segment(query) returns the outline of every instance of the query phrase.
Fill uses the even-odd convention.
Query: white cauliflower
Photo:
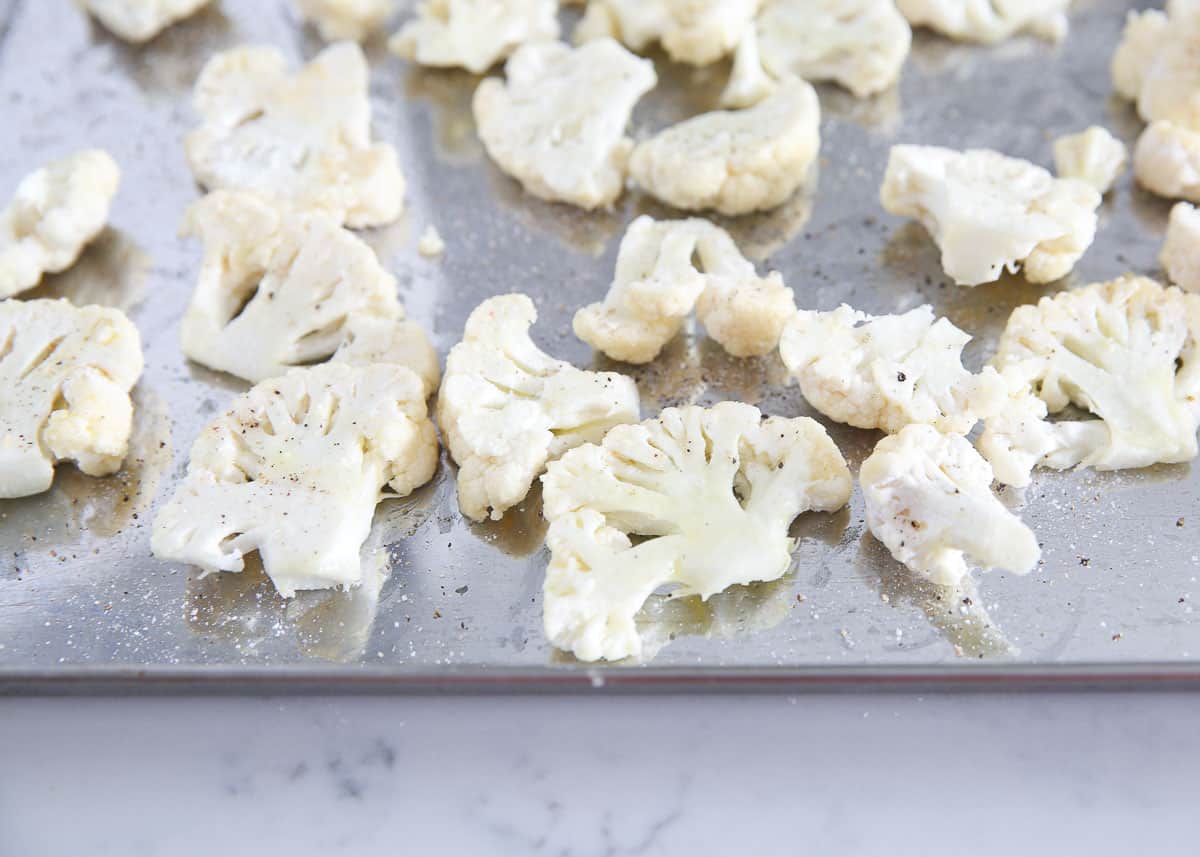
[[[735,50],[751,28],[760,0],[614,0],[589,0],[585,14],[573,34],[576,44],[606,37],[616,39],[635,51],[642,51],[658,40],[672,60],[699,66],[713,63]]]
[[[1112,188],[1125,166],[1128,156],[1125,145],[1104,128],[1099,126],[1092,126],[1078,134],[1063,136],[1054,142],[1055,169],[1059,177],[1076,179],[1086,182],[1102,194],[1106,193]]]
[[[789,569],[794,541],[788,533],[792,521],[805,510],[833,511],[847,504],[853,485],[845,460],[822,427],[812,419],[766,417],[750,404],[723,402],[711,408],[667,408],[655,419],[610,430],[601,444],[580,446],[550,465],[543,479],[544,513],[550,524],[546,541],[552,553],[543,588],[543,623],[549,642],[585,661],[637,657],[642,651],[634,617],[653,592],[669,585],[677,596],[697,595],[705,600],[732,585],[779,579]],[[646,537],[634,545],[630,535]]]
[[[260,383],[236,399],[230,408],[203,430],[193,446],[187,475],[154,522],[151,547],[158,558],[197,565],[206,572],[243,570],[245,554],[256,551],[280,595],[291,598],[297,590],[349,587],[361,582],[360,548],[369,533],[376,505],[387,496],[405,496],[433,477],[438,457],[437,433],[428,417],[421,380],[408,369],[394,365],[356,367],[334,363],[298,370]]]
[[[200,127],[185,137],[186,158],[198,182],[210,189],[226,188],[250,190],[303,209],[320,209],[352,227],[376,226],[396,221],[402,212],[405,183],[393,146],[370,142],[370,106],[367,95],[367,64],[361,49],[352,42],[333,44],[295,73],[289,73],[284,55],[273,47],[241,47],[215,55],[205,66],[195,86],[194,107],[203,119]]]
[[[1200,209],[1181,201],[1171,208],[1164,244],[1158,257],[1170,282],[1189,292],[1200,293]]]
[[[102,476],[118,471],[126,454],[132,426],[133,408],[129,394],[144,366],[137,328],[118,310],[95,306],[75,307],[65,300],[0,301],[0,378],[6,393],[0,400],[0,498],[22,497],[43,492],[51,487],[56,462],[70,460],[87,475]]]
[[[913,424],[880,441],[862,465],[859,476],[869,531],[907,568],[939,585],[957,585],[968,573],[967,557],[985,569],[998,568],[1025,575],[1035,567],[1041,553],[1035,534],[1016,516],[1008,510],[991,491],[992,468],[963,436],[942,434],[926,424]]]
[[[328,359],[343,346],[351,349],[338,355],[363,362],[368,343],[351,344],[367,334],[371,352],[394,350],[421,376],[429,393],[437,386],[437,361],[431,345],[420,328],[406,321],[393,278],[381,265],[372,249],[323,211],[299,212],[242,191],[215,191],[189,208],[183,231],[204,241],[204,258],[195,290],[181,325],[181,342],[184,353],[195,362],[256,382],[285,373],[287,369]]]
[[[304,20],[313,23],[324,40],[331,42],[343,40],[362,42],[383,24],[391,13],[395,5],[394,0],[295,0],[296,6]]]
[[[974,375],[961,365],[961,351],[971,337],[944,318],[936,318],[927,304],[900,315],[871,316],[844,305],[831,312],[799,311],[785,329],[779,346],[782,358],[809,403],[827,417],[863,429],[880,429],[893,434],[913,423],[930,424],[941,432],[966,434],[978,420],[994,413],[1006,400],[1007,388],[993,368]]]
[[[631,178],[648,193],[676,208],[687,210],[713,209],[725,215],[737,215],[776,207],[785,201],[804,181],[818,153],[820,111],[817,96],[810,83],[792,77],[756,106],[742,110],[708,112],[670,127],[636,146],[629,161]]]
[[[1133,157],[1135,178],[1142,187],[1160,196],[1168,198],[1180,198],[1200,203],[1200,131],[1193,130],[1165,121],[1157,121],[1149,125],[1138,138]]]
[[[644,214],[630,224],[619,250],[614,280],[604,301],[584,307],[576,313],[573,325],[577,337],[614,359],[637,364],[652,361],[681,328],[694,307],[711,336],[736,357],[767,354],[777,346],[782,328],[795,311],[793,295],[776,272],[758,278],[752,263],[743,257],[727,232],[705,220],[656,221]]]
[[[108,30],[125,41],[139,43],[148,41],[170,26],[193,15],[210,4],[213,0],[80,0],[82,6]]]
[[[534,196],[549,200],[566,202],[588,209],[610,205],[622,193],[632,141],[624,134],[635,103],[657,82],[652,62],[635,57],[611,39],[594,41],[575,49],[554,41],[522,45],[506,63],[507,83],[491,78],[481,81],[473,98],[473,110],[480,138],[492,159]]]
[[[427,0],[418,6],[418,17],[408,23],[389,41],[389,48],[398,55],[426,66],[445,67],[463,67],[476,74],[484,73],[499,61],[505,59],[524,43],[558,39],[557,0]]]
[[[956,40],[982,43],[993,43],[1005,40],[1021,32],[1028,32],[1042,38],[1057,42],[1065,38],[1069,28],[1067,13],[1071,0],[897,0],[896,5],[911,25],[928,27]]]
[[[749,28],[736,49],[727,83],[719,99],[720,107],[736,109],[753,106],[768,97],[777,88],[777,81],[764,69],[758,45],[758,39],[754,28]]]
[[[534,344],[528,333],[537,316],[532,300],[520,293],[489,298],[473,311],[466,324],[463,340],[450,351],[438,399],[438,421],[448,448],[459,467],[457,487],[461,512],[472,520],[500,519],[506,510],[520,502],[547,463],[579,444],[599,440],[610,427],[639,419],[638,389],[632,380],[617,373],[584,371],[547,355]]]
[[[1148,123],[1164,121],[1195,131],[1200,131],[1200,10],[1187,3],[1171,3],[1165,13],[1155,10],[1129,13],[1121,42],[1114,53],[1111,69],[1114,88],[1118,94],[1133,101],[1141,118]]]
[[[1029,162],[986,149],[959,151],[933,146],[893,145],[881,190],[881,204],[891,214],[915,218],[925,226],[940,248],[944,271],[959,285],[972,286],[996,280],[1004,269],[1013,272],[1022,267],[1026,279],[1034,284],[1054,281],[1068,274],[1095,237],[1101,194],[1086,183],[1073,179],[1055,179],[1049,172]]]
[[[1196,432],[1200,422],[1200,298],[1140,277],[1126,277],[1042,298],[1037,305],[1022,306],[1012,312],[992,363],[1011,384],[1015,410],[1005,409],[989,421],[979,444],[1005,482],[1019,486],[1027,484],[1033,465],[1062,468],[1078,464],[1108,470],[1187,461],[1197,456]],[[1041,423],[1046,412],[1055,413],[1071,404],[1095,414],[1097,420]],[[1029,400],[1035,394],[1042,404]]]
[[[0,299],[34,288],[46,273],[60,272],[74,264],[83,250],[106,226],[111,202],[119,185],[120,171],[114,160],[103,150],[87,150],[54,162],[25,177],[18,186],[12,201],[0,214]]]

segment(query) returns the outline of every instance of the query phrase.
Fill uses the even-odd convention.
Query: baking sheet
[[[37,165],[85,146],[108,148],[125,172],[110,228],[74,268],[29,294],[115,305],[129,312],[144,336],[148,367],[136,391],[135,451],[122,474],[98,481],[61,467],[52,491],[36,498],[0,502],[0,685],[6,689],[215,684],[245,687],[570,687],[633,682],[642,686],[854,683],[861,680],[954,681],[1190,676],[1200,673],[1200,624],[1196,620],[1200,477],[1189,464],[1122,473],[1042,473],[1024,500],[1024,514],[1044,545],[1043,563],[1029,577],[990,573],[959,592],[913,581],[865,531],[859,493],[846,511],[800,518],[794,569],[779,582],[734,590],[707,603],[657,600],[643,618],[651,664],[585,668],[549,648],[540,631],[540,585],[547,558],[537,492],[499,523],[467,524],[456,510],[453,469],[445,459],[432,485],[380,507],[364,557],[372,581],[353,594],[310,593],[287,603],[255,572],[199,578],[193,569],[152,559],[148,545],[153,513],[181,476],[195,434],[246,385],[184,361],[177,330],[198,267],[200,247],[175,237],[183,211],[198,195],[184,161],[180,139],[194,124],[188,93],[203,62],[215,52],[245,42],[273,43],[298,62],[322,47],[283,1],[226,0],[139,49],[111,38],[66,0],[0,3],[0,197]],[[897,141],[991,147],[1050,166],[1052,138],[1098,122],[1132,144],[1141,125],[1129,106],[1111,97],[1107,67],[1127,9],[1144,3],[1098,0],[1075,4],[1070,38],[1059,48],[1025,37],[993,48],[962,46],[919,32],[899,89],[863,103],[833,87],[822,87],[822,156],[811,186],[775,213],[723,222],[759,264],[782,271],[802,306],[829,310],[844,300],[872,313],[901,312],[926,301],[979,339],[968,350],[976,367],[1012,308],[1059,289],[1132,271],[1153,275],[1169,204],[1135,189],[1127,173],[1101,208],[1098,238],[1067,282],[1040,289],[1013,277],[977,289],[957,289],[942,277],[935,248],[920,226],[884,214],[876,198],[888,147]],[[443,356],[477,302],[513,289],[530,293],[541,312],[534,334],[549,352],[581,364],[612,368],[570,334],[571,314],[606,291],[622,229],[638,213],[671,213],[638,194],[627,194],[615,211],[588,214],[531,199],[486,160],[474,135],[469,106],[476,76],[414,68],[390,56],[380,39],[368,46],[376,134],[397,147],[409,181],[408,212],[397,225],[365,234],[399,282],[409,314],[430,329]],[[666,404],[742,399],[778,415],[812,414],[776,358],[736,361],[694,329],[652,365],[635,371],[647,416]],[[661,84],[634,114],[637,136],[714,105],[728,69],[675,67],[657,56]],[[830,424],[831,433],[855,470],[878,435]],[[447,239],[444,259],[423,259],[415,239],[430,223]]]

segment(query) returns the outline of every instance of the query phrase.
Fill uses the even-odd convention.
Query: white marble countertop
[[[1188,853],[1200,791],[1197,697],[1187,694],[1080,694],[1064,695],[652,697],[161,699],[0,700],[0,855],[169,855],[304,855],[497,854],[596,855],[815,854],[960,855]]]

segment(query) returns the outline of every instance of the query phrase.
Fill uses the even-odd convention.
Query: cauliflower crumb
[[[674,61],[701,66],[713,63],[735,50],[751,28],[760,0],[589,0],[585,14],[572,35],[578,45],[597,38],[614,38],[635,51],[642,51],[658,40]]]
[[[1140,136],[1134,151],[1134,173],[1139,185],[1160,196],[1171,199],[1184,199],[1200,203],[1200,133],[1167,121],[1157,121],[1148,126]]]
[[[445,242],[437,229],[433,224],[427,225],[420,238],[417,245],[418,251],[422,256],[431,257],[441,256],[444,252],[446,248]]]
[[[1106,129],[1099,126],[1091,126],[1082,133],[1060,137],[1054,144],[1055,168],[1060,178],[1071,178],[1083,181],[1095,188],[1101,194],[1107,193],[1113,186],[1124,167],[1128,157],[1126,147]]]
[[[418,6],[418,17],[406,24],[389,42],[389,47],[395,54],[425,66],[444,67],[461,67],[477,74],[485,73],[498,62],[509,57],[521,44],[558,39],[559,32],[557,14],[558,6],[555,0],[427,0]]]
[[[897,0],[896,5],[912,26],[925,26],[956,40],[983,43],[993,43],[1005,40],[1021,32],[1026,32],[1054,42],[1064,40],[1069,28],[1067,13],[1071,0],[963,0]]]
[[[168,27],[193,15],[210,4],[213,0],[81,0],[82,6],[108,30],[125,41],[136,43],[147,42]]]
[[[330,42],[345,40],[362,42],[383,24],[394,8],[394,0],[295,0],[296,6],[304,20],[314,23],[323,40]]]
[[[1200,210],[1185,202],[1179,202],[1171,209],[1164,243],[1159,256],[1159,260],[1172,283],[1189,292],[1200,292]]]

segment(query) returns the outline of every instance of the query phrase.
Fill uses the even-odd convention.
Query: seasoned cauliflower
[[[579,444],[599,440],[610,427],[639,419],[638,389],[632,380],[618,373],[584,371],[547,355],[534,344],[528,333],[537,315],[531,299],[519,293],[489,298],[473,311],[466,324],[463,340],[450,351],[438,399],[438,421],[448,448],[459,467],[457,487],[461,512],[472,520],[500,519],[506,510],[520,502],[548,463]]]
[[[394,348],[422,378],[428,393],[438,386],[436,354],[422,331],[406,319],[396,295],[396,281],[380,264],[371,248],[323,211],[299,212],[242,191],[216,191],[194,204],[188,212],[182,232],[200,238],[206,247],[197,286],[182,322],[181,341],[184,353],[195,362],[256,382],[285,373],[287,369],[328,359],[340,348],[368,332],[374,352]],[[364,355],[366,346],[360,342],[348,353]],[[367,322],[375,322],[369,332],[363,328]]]
[[[1139,137],[1134,153],[1134,173],[1139,185],[1156,194],[1168,198],[1180,198],[1200,203],[1200,133],[1166,121],[1158,121],[1149,125]]]
[[[795,310],[792,291],[784,286],[781,276],[774,272],[760,279],[751,263],[743,257],[727,232],[705,220],[657,221],[643,214],[630,225],[619,249],[614,281],[604,301],[584,307],[576,313],[573,324],[576,336],[612,358],[636,364],[652,361],[681,328],[694,307],[711,336],[735,356],[765,355],[776,347],[781,330]]]
[[[241,396],[200,434],[192,449],[187,475],[154,522],[151,547],[158,558],[197,565],[205,571],[243,571],[245,554],[256,551],[280,595],[290,598],[299,590],[354,586],[361,581],[360,548],[369,533],[375,506],[387,496],[405,496],[432,478],[438,459],[436,432],[427,415],[421,380],[408,369],[394,365],[356,367],[335,363],[300,369],[260,383]]]
[[[0,214],[0,299],[34,288],[46,273],[60,272],[74,264],[83,250],[106,226],[111,202],[117,190],[120,174],[117,164],[105,151],[87,150],[54,162],[25,177],[18,186],[12,202]]]
[[[0,498],[15,498],[39,493],[51,487],[56,462],[70,460],[87,475],[102,476],[118,471],[126,454],[132,425],[133,408],[129,394],[143,368],[140,338],[136,327],[118,310],[94,306],[76,307],[65,300],[0,301],[0,377],[6,392],[0,399]]]
[[[787,533],[793,520],[806,510],[833,511],[847,504],[853,484],[843,456],[819,424],[808,418],[765,417],[754,406],[725,401],[711,408],[667,408],[655,419],[610,430],[601,443],[575,448],[550,465],[544,479],[544,513],[550,524],[546,541],[552,554],[543,587],[543,623],[549,642],[585,661],[637,657],[642,651],[634,616],[656,590],[669,585],[678,596],[696,595],[705,600],[730,586],[777,579],[789,569],[794,541]],[[634,546],[630,535],[647,537]]]
[[[558,39],[557,0],[427,0],[418,6],[418,17],[405,25],[389,43],[389,48],[398,55],[426,66],[463,67],[476,74],[484,73],[499,61],[506,58],[524,43]]]
[[[906,567],[939,585],[957,585],[968,573],[967,557],[986,569],[1001,568],[1021,575],[1033,570],[1041,554],[1035,534],[992,493],[993,470],[963,436],[942,434],[930,425],[913,424],[880,441],[862,465],[859,476],[869,531]]]
[[[881,190],[881,203],[889,213],[918,219],[940,247],[944,271],[959,285],[972,286],[996,280],[1003,270],[1023,268],[1025,278],[1034,284],[1055,281],[1068,273],[1094,239],[1101,196],[1093,187],[1074,179],[1056,179],[1037,165],[989,150],[956,151],[935,146],[893,145]]]
[[[911,25],[928,27],[956,40],[982,43],[993,43],[1005,40],[1021,32],[1029,32],[1039,37],[1057,42],[1065,38],[1069,28],[1067,13],[1071,0],[897,0],[896,5]]]
[[[1054,144],[1054,154],[1056,171],[1059,177],[1076,179],[1086,182],[1102,194],[1109,192],[1124,168],[1127,158],[1127,148],[1105,128],[1098,126],[1091,126],[1083,132],[1059,138]]]
[[[543,199],[566,202],[588,209],[610,205],[622,192],[632,142],[624,134],[635,103],[657,82],[652,62],[635,57],[611,39],[602,39],[574,49],[555,41],[522,45],[506,63],[507,83],[491,78],[482,81],[474,94],[473,109],[480,137],[491,158],[530,193]]]
[[[666,129],[635,147],[629,162],[631,178],[647,192],[669,205],[686,210],[714,209],[725,215],[737,215],[776,207],[785,201],[804,181],[818,153],[820,111],[816,93],[807,82],[792,77],[756,106],[738,111],[715,111],[699,115]]]
[[[961,366],[961,351],[971,337],[944,318],[935,319],[931,306],[922,306],[900,315],[870,316],[844,304],[832,312],[799,311],[785,329],[780,344],[780,355],[809,403],[827,417],[863,429],[880,429],[893,434],[913,423],[930,424],[941,432],[964,434],[1006,401],[1007,388],[993,368],[974,375]]]
[[[1164,244],[1158,258],[1170,282],[1189,292],[1200,292],[1200,210],[1183,201],[1174,205],[1170,213]]]
[[[585,14],[573,34],[576,44],[607,37],[616,39],[636,51],[642,51],[655,41],[660,41],[667,54],[675,61],[702,66],[715,62],[736,49],[751,26],[761,0],[601,0],[589,0]]]
[[[331,42],[345,40],[361,42],[384,23],[394,8],[394,0],[294,0],[302,17],[315,25],[322,38]]]
[[[367,63],[357,44],[343,42],[331,46],[294,74],[289,73],[284,55],[273,47],[242,47],[220,53],[207,62],[195,86],[194,105],[203,120],[200,127],[185,137],[187,159],[198,182],[209,189],[230,188],[254,191],[302,209],[320,209],[354,228],[393,223],[402,212],[405,183],[393,147],[370,140],[370,106],[367,95]]]
[[[1140,277],[1129,276],[1040,299],[1038,304],[1019,307],[1011,314],[992,363],[1011,384],[1016,411],[1003,410],[989,421],[980,445],[1006,483],[1023,486],[1033,465],[1063,468],[1079,464],[1105,470],[1187,461],[1197,456],[1197,429],[1200,424],[1200,298]],[[1070,404],[1093,413],[1099,419],[1038,424],[1046,412],[1056,413]],[[1046,409],[1028,399],[1037,395]]]
[[[170,26],[193,15],[213,0],[80,0],[83,7],[107,29],[125,41],[140,43],[148,41]]]

